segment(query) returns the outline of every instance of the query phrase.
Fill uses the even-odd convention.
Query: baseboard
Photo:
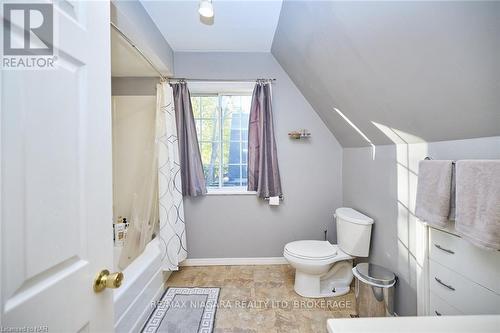
[[[283,257],[259,257],[255,258],[198,258],[186,259],[179,265],[184,266],[204,266],[225,265],[229,266],[234,265],[279,265],[288,264],[287,260]]]

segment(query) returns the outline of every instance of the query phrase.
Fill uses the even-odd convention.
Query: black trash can
[[[353,273],[356,278],[355,283],[355,292],[357,313],[359,317],[388,317],[394,315],[394,286],[396,282],[396,278],[395,274],[384,267],[369,263],[360,263],[353,268]]]

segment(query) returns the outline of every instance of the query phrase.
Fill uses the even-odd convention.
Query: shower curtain
[[[182,185],[177,130],[172,89],[169,84],[163,82],[157,85],[157,117],[156,140],[158,147],[158,169],[159,217],[160,229],[159,236],[163,255],[162,262],[164,270],[177,270],[179,262],[183,261],[187,256],[187,252],[183,203],[182,190]]]
[[[129,225],[125,242],[119,258],[118,266],[123,270],[136,258],[142,253],[146,246],[152,239],[155,232],[158,226],[158,183],[157,160],[157,145],[155,142],[155,134],[152,130],[151,136],[146,141],[143,153],[133,158],[142,159],[142,164],[146,167],[137,169],[140,172],[141,182],[135,186],[135,190],[132,195],[132,200],[130,214],[128,218]]]
[[[150,166],[149,171],[143,174],[143,182],[138,192],[134,194],[127,237],[119,261],[119,267],[123,269],[142,253],[147,244],[152,240],[154,233],[159,237],[162,256],[162,270],[177,270],[179,262],[187,258],[185,229],[180,165],[175,115],[172,88],[166,83],[157,84],[157,100],[155,122],[155,127],[150,140],[151,144],[144,155],[137,158],[147,158],[146,164]]]

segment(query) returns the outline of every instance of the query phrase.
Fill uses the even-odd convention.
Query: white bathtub
[[[159,247],[158,239],[156,238],[149,243],[142,254],[136,259],[123,271],[124,279],[122,286],[114,291],[114,326],[115,332],[139,332],[152,311],[154,303],[160,298],[165,288],[164,281],[165,277],[161,269],[161,255]],[[115,248],[115,258],[118,258],[121,248]]]

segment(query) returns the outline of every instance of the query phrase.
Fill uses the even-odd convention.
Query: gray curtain
[[[248,191],[256,191],[258,196],[262,198],[282,195],[280,176],[277,155],[277,151],[274,132],[274,128],[272,110],[272,102],[271,83],[259,79],[256,84],[253,93],[250,112],[248,142]]]
[[[195,123],[191,103],[190,94],[186,82],[180,82],[171,85],[173,90],[179,149],[179,157],[181,170],[182,190],[183,196],[199,196],[207,193],[205,180],[200,152],[198,143]]]

